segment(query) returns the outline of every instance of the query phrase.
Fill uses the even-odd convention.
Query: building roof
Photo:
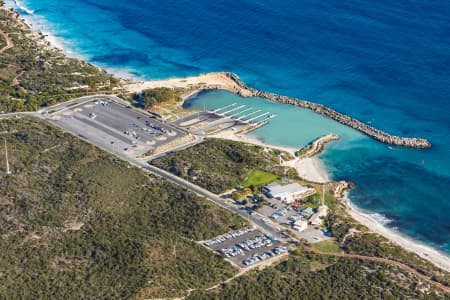
[[[265,186],[265,188],[269,189],[269,190],[277,186],[281,186],[279,185],[281,184],[275,182],[271,183]]]
[[[292,194],[304,192],[308,190],[308,188],[297,183],[292,183],[287,185],[283,185],[276,183],[272,183],[266,186],[266,188],[271,192],[269,193],[275,196],[275,195],[286,194]]]
[[[308,207],[301,210],[301,212],[302,214],[309,215],[314,213],[314,210],[310,207]]]

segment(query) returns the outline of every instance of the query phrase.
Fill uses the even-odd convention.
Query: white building
[[[296,200],[315,193],[315,189],[303,186],[297,183],[293,183],[285,185],[283,185],[276,183],[272,183],[264,187],[264,191],[266,195],[270,198],[274,198],[283,201],[283,202],[290,203]]]
[[[324,205],[320,205],[322,206],[319,206],[317,213],[314,214],[309,220],[310,224],[313,226],[321,226],[323,223],[325,217],[327,216],[328,212],[328,207]]]
[[[293,229],[299,232],[301,232],[305,230],[305,228],[306,230],[308,225],[307,221],[303,220],[296,220],[294,224],[293,225]]]

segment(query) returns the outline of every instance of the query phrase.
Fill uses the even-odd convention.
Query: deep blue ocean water
[[[331,145],[321,157],[334,179],[350,179],[358,185],[350,194],[351,201],[368,212],[376,213],[388,220],[387,225],[445,252],[450,253],[450,125],[450,1],[431,1],[359,1],[265,0],[213,1],[77,0],[21,0],[15,3],[22,15],[37,28],[58,38],[57,42],[69,52],[117,73],[147,79],[185,76],[212,71],[233,71],[251,86],[269,91],[319,102],[394,134],[425,137],[433,143],[433,149],[426,150],[391,149],[325,119],[298,111],[298,117],[279,118],[253,134],[270,142],[299,147],[315,134],[333,129],[344,135],[342,140]],[[221,92],[205,94],[203,99],[220,98],[223,102],[235,100],[233,95]]]

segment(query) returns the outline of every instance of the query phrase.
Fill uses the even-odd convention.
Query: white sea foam
[[[403,234],[395,228],[388,228],[386,225],[393,221],[381,214],[375,213],[367,213],[354,206],[348,197],[348,192],[346,192],[344,197],[350,209],[349,211],[351,215],[355,220],[369,228],[370,230],[383,236],[407,250],[415,253],[421,257],[428,260],[437,266],[447,271],[450,271],[450,256],[442,252],[437,250],[432,247]]]
[[[44,17],[38,14],[34,14],[34,10],[29,9],[18,0],[5,0],[5,6],[12,8],[20,13],[21,16],[33,31],[42,33],[45,37],[45,40],[50,43],[51,46],[60,49],[65,54],[70,57],[78,58],[89,62],[89,58],[83,55],[72,47],[71,43],[59,37],[58,32]],[[133,70],[129,69],[117,68],[110,66],[100,66],[109,73],[125,79],[136,81],[144,80],[144,76],[139,76],[133,73]]]
[[[138,82],[141,81],[145,81],[145,77],[134,74],[132,69],[121,68],[109,67],[103,67],[108,73],[113,74],[121,78],[130,80]]]
[[[356,220],[365,225],[372,230],[401,245],[405,248],[416,253],[422,257],[430,260],[442,268],[450,271],[450,260],[449,256],[421,243],[403,235],[394,228],[388,228],[385,226],[393,221],[381,214],[375,213],[367,213],[363,212],[353,205],[347,198],[347,202],[351,208],[351,214]],[[46,36],[46,40],[53,46],[58,48],[68,55],[78,57],[84,59],[79,52],[72,50],[69,43],[57,37],[56,31],[44,18],[34,14],[35,12],[25,6],[18,0],[6,0],[5,5],[19,11],[29,26],[36,32],[41,32]],[[136,76],[129,71],[122,69],[106,68],[116,74],[120,73],[124,78],[132,78]],[[321,167],[326,170],[322,163]]]
[[[28,8],[22,3],[18,0],[14,0],[14,5],[16,9],[20,12],[21,12],[25,13],[29,15],[33,15],[35,11]]]
[[[379,213],[372,213],[370,214],[366,214],[369,216],[378,223],[379,223],[384,226],[386,226],[393,222],[394,221],[388,218],[384,215]]]
[[[64,52],[68,56],[82,59],[86,59],[80,55],[80,53],[71,48],[69,42],[66,41],[58,36],[57,31],[45,18],[35,13],[35,11],[28,8],[22,3],[18,0],[5,0],[5,6],[13,9],[20,13],[20,15],[34,32],[39,32],[43,34],[52,47],[58,48]]]

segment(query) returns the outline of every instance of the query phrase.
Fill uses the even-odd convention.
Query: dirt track
[[[13,42],[9,36],[8,34],[1,30],[0,31],[0,35],[4,38],[6,42],[6,46],[5,46],[1,49],[0,50],[0,54],[1,54],[5,51],[14,47],[14,43]]]

